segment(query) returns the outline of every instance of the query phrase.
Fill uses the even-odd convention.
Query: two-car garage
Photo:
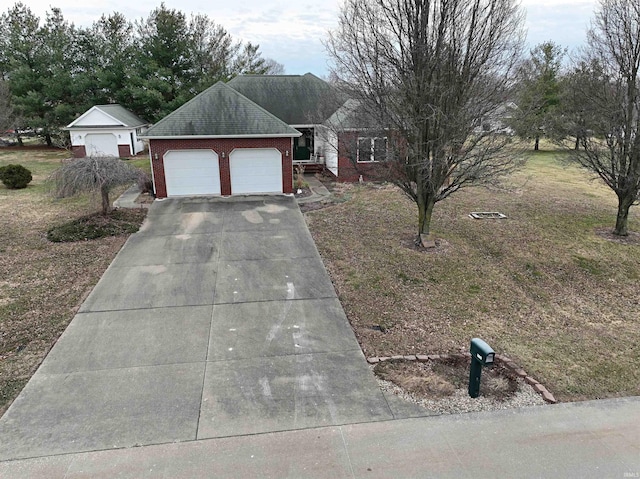
[[[167,196],[219,195],[223,193],[222,185],[230,182],[230,194],[283,193],[283,176],[282,153],[274,148],[238,148],[228,153],[228,165],[229,177],[220,173],[227,168],[221,168],[221,163],[226,159],[211,149],[193,149],[171,150],[166,152],[163,157],[166,192]]]
[[[289,194],[293,192],[293,139],[302,136],[300,132],[224,83],[218,82],[152,126],[142,138],[148,139],[155,194],[157,198],[199,195],[220,195],[224,196],[271,193],[282,193]]]

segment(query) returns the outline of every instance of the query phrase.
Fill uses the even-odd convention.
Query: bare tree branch
[[[581,122],[579,145],[583,149],[574,151],[573,159],[599,177],[618,196],[618,209],[614,234],[628,236],[628,211],[640,198],[640,83],[638,75],[640,70],[640,3],[629,0],[601,0],[588,37],[589,49],[584,52],[579,66],[574,73],[572,86],[576,89],[576,97],[574,117],[579,117]]]
[[[431,215],[435,204],[465,186],[489,183],[516,167],[515,156],[506,151],[508,139],[492,130],[479,128],[484,118],[491,115],[506,102],[510,76],[521,50],[523,14],[514,0],[347,0],[342,9],[337,30],[330,33],[326,46],[334,63],[333,72],[339,86],[358,102],[358,114],[385,136],[389,143],[386,163],[381,169],[417,204],[419,212],[419,234],[429,234]]]
[[[48,181],[53,195],[58,198],[69,197],[84,193],[99,193],[101,197],[103,215],[108,214],[111,208],[109,193],[114,187],[134,182],[139,177],[139,170],[117,158],[111,157],[87,157],[74,160],[62,166],[51,174]]]

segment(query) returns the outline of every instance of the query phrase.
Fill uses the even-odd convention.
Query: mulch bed
[[[139,228],[146,215],[146,211],[134,209],[114,209],[106,215],[99,213],[84,216],[64,224],[53,227],[47,233],[47,240],[54,242],[70,242],[91,240],[104,237],[135,233]]]

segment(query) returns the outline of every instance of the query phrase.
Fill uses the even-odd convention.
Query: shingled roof
[[[301,134],[286,123],[224,83],[218,82],[192,99],[157,123],[145,133],[144,138],[205,137],[297,137]]]
[[[125,126],[132,127],[136,127],[141,126],[149,124],[148,123],[130,111],[118,104],[109,104],[105,105],[99,105],[96,107],[124,124]]]
[[[245,75],[237,76],[227,84],[289,125],[306,125],[323,123],[344,101],[340,102],[336,91],[325,81],[310,73],[302,75]]]
[[[108,104],[104,105],[96,105],[92,107],[65,128],[70,130],[75,129],[100,128],[107,128],[117,126],[110,123],[103,125],[75,125],[79,122],[93,111],[98,110],[110,117],[117,122],[121,123],[121,127],[134,128],[148,125],[148,122],[139,117],[119,104]]]

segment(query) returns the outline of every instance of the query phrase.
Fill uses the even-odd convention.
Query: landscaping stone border
[[[532,387],[534,391],[541,395],[545,402],[553,404],[558,402],[547,388],[532,377],[520,366],[509,358],[503,355],[495,354],[495,361],[502,363],[519,377]],[[424,355],[420,354],[414,355],[396,355],[388,357],[371,357],[367,358],[367,362],[372,365],[385,361],[396,360],[417,361],[424,362],[454,358],[469,358],[472,356],[468,351],[460,354],[438,354]]]

